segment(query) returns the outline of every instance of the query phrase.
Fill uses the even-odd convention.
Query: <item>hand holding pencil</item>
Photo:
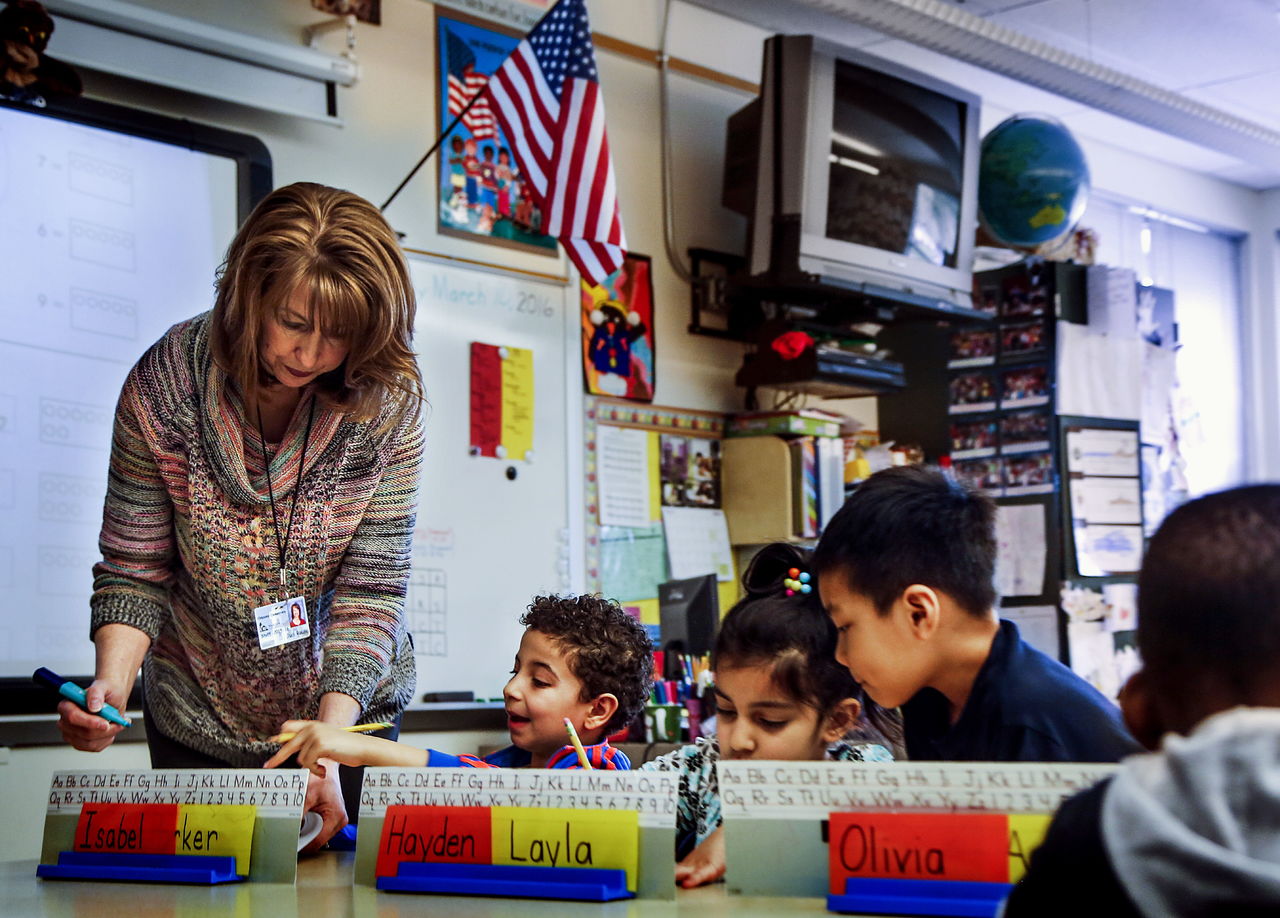
[[[378,737],[362,735],[367,732],[388,728],[390,724],[378,723],[341,727],[318,721],[287,721],[281,725],[281,732],[268,740],[282,744],[279,750],[266,761],[263,767],[270,768],[281,765],[291,756],[296,755],[298,764],[320,777],[325,775],[324,765],[318,761],[325,758],[349,766],[366,765],[420,767],[426,765],[427,751]]]

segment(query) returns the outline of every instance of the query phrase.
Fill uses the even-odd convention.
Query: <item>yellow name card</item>
[[[1027,814],[1009,813],[1008,818],[1009,856],[1009,883],[1017,883],[1026,872],[1031,852],[1042,843],[1052,818],[1051,814]]]
[[[638,870],[639,827],[637,811],[632,810],[605,811],[552,808],[545,809],[493,807],[491,811],[492,823],[492,864],[507,865],[619,869],[625,870],[628,890],[635,892]]]
[[[236,857],[236,873],[247,876],[249,872],[257,807],[250,805],[181,805],[179,810],[174,839],[174,853],[181,855],[211,855],[232,856]]]

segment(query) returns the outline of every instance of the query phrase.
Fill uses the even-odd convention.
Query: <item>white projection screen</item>
[[[264,146],[252,137],[89,101],[58,108],[0,107],[0,409],[0,678],[14,690],[40,665],[72,677],[93,673],[94,657],[88,631],[91,566],[96,560],[115,402],[126,373],[143,352],[173,324],[211,307],[215,273],[234,231],[255,200],[270,189],[270,162]],[[14,713],[13,700],[0,708]]]

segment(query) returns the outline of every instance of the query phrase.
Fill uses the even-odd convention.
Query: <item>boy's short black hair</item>
[[[653,646],[644,628],[615,602],[591,595],[564,597],[549,595],[535,597],[520,620],[522,625],[546,635],[565,650],[569,668],[583,684],[581,700],[586,701],[606,692],[618,698],[618,709],[604,728],[605,735],[615,732],[635,718],[642,711],[649,694],[653,677]]]
[[[920,466],[903,466],[879,471],[862,483],[827,525],[813,555],[814,570],[821,576],[844,576],[850,588],[869,598],[882,616],[909,585],[918,583],[942,591],[973,616],[986,616],[997,602],[993,582],[996,548],[994,529],[995,505],[990,499],[936,470]]]
[[[1255,693],[1276,685],[1280,678],[1280,484],[1241,487],[1205,496],[1178,507],[1164,521],[1150,542],[1139,579],[1137,642],[1146,672],[1158,691],[1177,693],[1194,691],[1208,683],[1235,695],[1239,703],[1248,703]]]

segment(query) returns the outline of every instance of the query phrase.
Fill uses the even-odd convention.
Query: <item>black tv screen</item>
[[[826,224],[827,238],[865,245],[951,268],[956,265],[963,184],[965,103],[903,79],[837,58],[835,63]]]

